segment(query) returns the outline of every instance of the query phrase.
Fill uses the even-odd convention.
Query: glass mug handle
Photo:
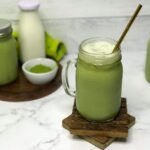
[[[76,68],[76,65],[77,59],[72,59],[74,60],[70,60],[63,66],[62,75],[62,84],[66,93],[71,96],[74,97],[75,97],[76,93],[76,91],[72,89],[71,88],[69,84],[68,77],[68,70],[70,65],[74,65]]]

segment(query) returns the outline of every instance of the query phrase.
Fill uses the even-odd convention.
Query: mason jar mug
[[[12,36],[12,30],[10,22],[6,20],[2,19],[0,19],[0,85],[4,85],[9,83],[13,81],[17,78],[18,72],[18,62],[16,46],[16,42],[14,38]]]
[[[117,43],[113,40],[109,39],[94,38],[90,38],[82,42],[79,48],[79,52],[77,60],[71,60],[67,62],[63,69],[62,74],[62,82],[66,93],[70,95],[75,97],[76,101],[76,106],[78,111],[82,116],[88,120],[101,121],[106,121],[113,120],[118,113],[120,108],[121,98],[122,76],[123,72],[121,60],[121,53],[120,48],[112,53],[114,46]],[[68,69],[71,64],[74,64],[76,67],[76,91],[74,91],[70,88],[68,78]]]

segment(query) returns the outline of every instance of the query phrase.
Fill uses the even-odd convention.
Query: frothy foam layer
[[[83,48],[84,50],[85,51],[89,53],[96,54],[111,54],[112,53],[115,46],[114,44],[104,41],[95,41],[85,44]]]

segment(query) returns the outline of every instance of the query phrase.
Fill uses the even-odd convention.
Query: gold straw
[[[135,11],[133,15],[130,19],[125,29],[119,39],[113,50],[113,52],[117,50],[123,40],[131,26],[138,14],[142,7],[142,6],[143,5],[139,4]]]

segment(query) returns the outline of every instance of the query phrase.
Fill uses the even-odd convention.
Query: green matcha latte
[[[81,43],[79,53],[77,64],[76,79],[76,102],[77,108],[80,114],[84,117],[89,120],[102,121],[112,120],[117,114],[120,108],[121,98],[122,77],[122,73],[121,54],[120,49],[114,52],[112,52],[115,44],[114,40],[95,38],[91,39],[88,39]]]

